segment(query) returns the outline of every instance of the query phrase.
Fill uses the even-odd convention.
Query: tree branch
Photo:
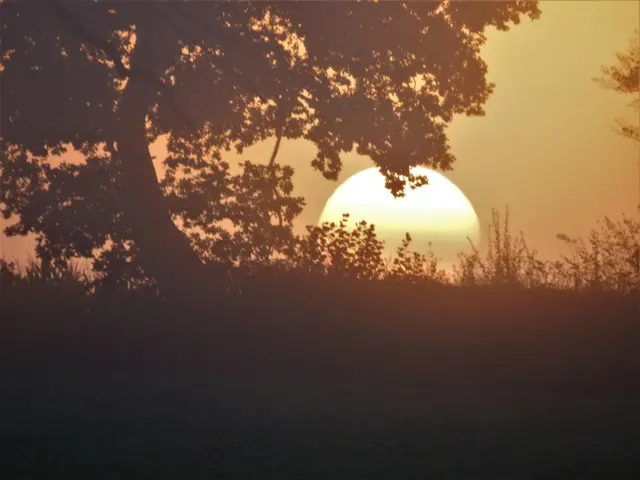
[[[283,129],[281,128],[276,128],[276,142],[269,161],[268,166],[271,167],[275,164],[275,161],[279,152],[279,150],[281,142],[283,135]]]
[[[282,138],[284,133],[287,115],[281,106],[276,113],[276,141],[268,165],[271,171],[272,181],[271,185],[272,187],[272,196],[274,201],[278,202],[281,198],[277,190],[277,179],[275,165],[275,161],[279,152]],[[276,214],[279,222],[279,226],[283,225],[282,213],[278,207]]]

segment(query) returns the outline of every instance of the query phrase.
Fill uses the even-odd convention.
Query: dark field
[[[30,303],[18,295],[2,298],[0,458],[1,478],[235,478],[409,479],[442,478],[640,478],[640,326],[635,298],[552,291],[523,291],[497,288],[434,287],[425,290],[360,283],[358,287],[333,284],[311,290],[281,286],[215,302],[177,306],[129,293],[106,298],[65,299],[61,294],[40,295]]]

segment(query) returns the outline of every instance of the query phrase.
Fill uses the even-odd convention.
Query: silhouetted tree
[[[616,54],[617,60],[617,64],[610,66],[605,66],[602,68],[603,76],[596,79],[603,86],[623,94],[628,95],[633,98],[629,106],[636,111],[636,118],[640,113],[640,35],[637,31],[635,36],[630,42],[627,50]],[[619,133],[629,138],[640,142],[640,124],[633,124],[620,120],[618,121]]]
[[[189,291],[201,283],[202,260],[172,219],[169,203],[159,185],[148,146],[161,135],[171,135],[170,152],[179,154],[202,141],[213,151],[244,148],[269,137],[308,139],[319,148],[311,164],[328,178],[336,178],[341,166],[340,154],[353,149],[372,158],[386,176],[388,187],[398,194],[406,180],[415,185],[425,180],[408,175],[410,167],[419,164],[448,170],[454,162],[444,130],[455,114],[479,115],[494,86],[486,81],[486,65],[480,57],[486,27],[506,30],[523,16],[539,17],[537,2],[338,2],[120,2],[92,1],[30,2],[6,0],[0,4],[0,80],[2,84],[2,198],[4,216],[18,215],[20,225],[10,233],[37,232],[46,244],[72,245],[85,253],[91,248],[102,248],[109,239],[119,245],[132,240],[138,251],[138,261],[163,289]],[[77,168],[48,166],[47,157],[72,147],[84,154],[88,164]],[[91,186],[75,177],[97,175]],[[77,195],[76,188],[91,188]]]

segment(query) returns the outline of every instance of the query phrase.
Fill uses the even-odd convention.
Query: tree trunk
[[[156,101],[157,87],[147,79],[154,74],[159,79],[165,67],[155,56],[155,51],[170,57],[161,41],[154,45],[155,36],[147,37],[146,33],[140,31],[131,62],[132,75],[129,79],[118,104],[119,122],[117,137],[117,151],[123,174],[122,191],[126,222],[131,228],[133,240],[139,249],[140,261],[146,273],[153,277],[162,293],[166,295],[183,297],[203,287],[204,267],[199,257],[192,249],[186,237],[177,227],[172,220],[157,178],[147,138],[146,118]],[[144,76],[135,74],[144,71]]]

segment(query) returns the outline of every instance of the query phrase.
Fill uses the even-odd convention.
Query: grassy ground
[[[510,292],[494,289],[444,289],[416,296],[367,291],[345,294],[316,291],[305,296],[298,292],[285,302],[271,297],[248,299],[174,307],[149,300],[131,300],[90,312],[43,297],[31,303],[6,298],[2,307],[0,348],[0,466],[3,478],[132,478],[415,479],[442,478],[640,478],[639,334],[635,300],[608,296],[583,296],[557,292]]]
[[[113,379],[61,376],[3,384],[13,392],[3,395],[3,422],[2,447],[5,478],[430,478],[637,478],[640,449],[636,440],[640,425],[637,401],[593,396],[516,394],[491,390],[386,390],[378,396],[345,386],[313,391],[313,385],[285,386],[229,386],[204,377],[146,377]]]

